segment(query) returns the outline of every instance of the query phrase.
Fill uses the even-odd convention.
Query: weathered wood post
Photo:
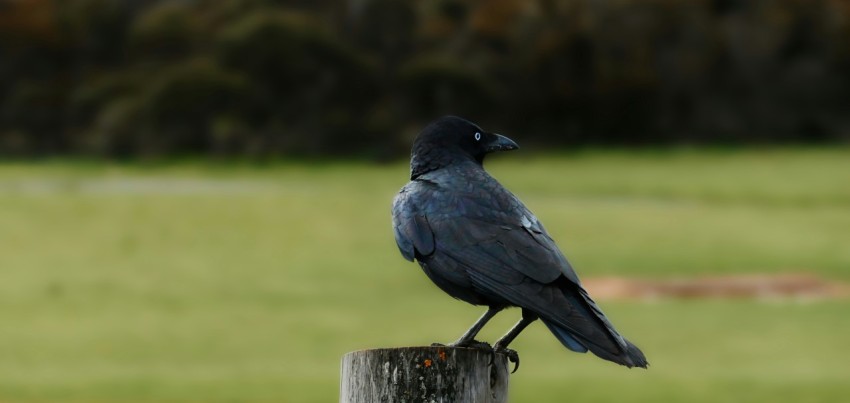
[[[477,349],[446,347],[404,347],[355,351],[347,354],[342,359],[341,374],[340,403],[410,403],[414,402],[463,403],[507,403],[509,373],[507,356],[500,354],[492,354]]]

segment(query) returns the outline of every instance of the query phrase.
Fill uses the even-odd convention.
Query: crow
[[[460,117],[447,116],[430,123],[416,138],[411,151],[410,180],[393,199],[392,220],[395,239],[402,256],[410,261],[417,261],[425,273],[438,287],[451,296],[471,304],[488,307],[486,313],[464,334],[449,346],[480,348],[507,354],[517,369],[519,364],[517,352],[506,348],[528,325],[540,319],[567,349],[582,353],[590,351],[599,357],[629,367],[647,367],[648,363],[642,351],[620,335],[582,286],[577,274],[535,215],[515,196],[484,170],[482,161],[489,152],[519,149],[515,142],[505,136],[486,132],[475,124]],[[492,346],[474,339],[488,320],[507,307],[521,307],[521,320]]]

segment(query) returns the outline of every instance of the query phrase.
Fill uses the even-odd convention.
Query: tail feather
[[[541,319],[564,346],[573,351],[582,352],[590,351],[599,357],[629,367],[639,367],[646,368],[648,363],[644,354],[640,349],[619,334],[601,310],[579,284],[563,282],[559,288],[565,298],[562,303],[567,304],[561,312],[572,312],[565,316],[549,310],[548,314],[541,315]]]
[[[635,367],[647,368],[649,364],[645,356],[641,350],[636,346],[627,340],[626,341],[627,346],[626,349],[626,354],[632,362]]]
[[[623,339],[625,343],[620,352],[616,354],[605,349],[590,341],[585,340],[560,326],[544,319],[543,322],[563,345],[572,351],[582,353],[590,351],[599,357],[612,362],[629,367],[638,367],[645,368],[649,365],[642,351],[628,340]]]
[[[572,351],[580,353],[585,353],[589,350],[585,345],[581,343],[566,330],[546,320],[541,320],[550,330],[563,345]]]

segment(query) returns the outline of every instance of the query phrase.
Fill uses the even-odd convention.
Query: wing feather
[[[407,260],[412,261],[418,256],[426,256],[431,255],[434,251],[436,246],[434,234],[425,214],[419,211],[416,205],[409,199],[408,194],[403,189],[395,199],[393,205],[393,227],[395,239],[398,247],[401,253]]]
[[[439,235],[436,241],[440,251],[491,277],[500,278],[508,284],[517,284],[525,278],[529,277],[540,283],[551,283],[562,275],[577,283],[578,279],[569,263],[545,231],[535,233],[517,224],[496,223],[480,218],[465,217],[461,216],[446,219],[430,220],[433,231]]]

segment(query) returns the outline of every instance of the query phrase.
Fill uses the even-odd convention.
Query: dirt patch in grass
[[[762,299],[766,300],[783,299],[816,300],[846,298],[850,297],[850,284],[826,280],[812,274],[748,274],[744,275],[713,276],[658,280],[637,279],[618,277],[602,277],[583,280],[583,285],[595,299],[618,299],[647,300],[667,298],[682,299]]]

